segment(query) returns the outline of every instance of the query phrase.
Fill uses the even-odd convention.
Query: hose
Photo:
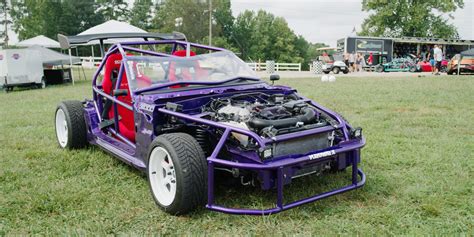
[[[253,118],[248,122],[250,127],[260,129],[267,127],[272,126],[278,129],[279,128],[283,128],[293,126],[297,124],[299,122],[301,122],[305,124],[310,123],[314,119],[316,115],[316,111],[311,108],[307,107],[300,110],[302,114],[291,118],[280,119],[276,120],[270,120],[257,118]]]

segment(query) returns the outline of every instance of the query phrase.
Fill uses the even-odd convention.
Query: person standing
[[[373,65],[373,53],[370,53],[370,54],[367,61],[368,65],[371,66]]]
[[[431,47],[428,52],[429,52],[428,55],[427,59],[429,60],[431,67],[431,71],[433,75],[435,71],[435,67],[434,52],[434,47]],[[436,45],[435,46],[436,48]]]
[[[354,52],[352,52],[349,56],[349,67],[351,72],[354,72],[354,68],[355,58],[356,57]]]
[[[443,53],[441,48],[437,45],[436,45],[433,51],[434,53],[435,65],[436,71],[435,75],[440,75],[440,71],[443,58]]]
[[[344,58],[344,62],[347,67],[349,67],[349,55],[346,51],[343,56]]]

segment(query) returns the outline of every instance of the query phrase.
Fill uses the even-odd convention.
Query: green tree
[[[247,10],[238,15],[233,26],[233,38],[236,46],[240,49],[241,57],[245,60],[259,61],[262,60],[274,60],[280,62],[303,62],[305,58],[305,50],[307,50],[307,44],[300,45],[296,45],[298,38],[289,27],[285,19],[281,17],[276,17],[272,14],[261,10],[257,13]]]
[[[448,22],[448,20],[443,16],[447,15],[452,18],[451,13],[458,8],[463,8],[464,5],[463,0],[429,0],[425,1],[411,0],[396,1],[388,0],[363,0],[362,5],[363,10],[372,13],[363,21],[362,28],[358,35],[371,36],[402,37],[400,36],[423,37],[448,38],[459,38],[456,27]]]
[[[161,22],[161,26],[157,29],[162,32],[167,32],[178,31],[184,33],[189,41],[199,41],[208,35],[208,22],[209,16],[207,12],[208,8],[208,3],[203,1],[189,0],[174,0],[172,1],[166,1],[160,6],[153,22]],[[181,21],[177,23],[177,19],[181,19]]]
[[[63,0],[62,5],[62,12],[61,16],[58,20],[58,24],[60,25],[59,32],[66,35],[75,35],[88,29],[99,24],[103,23],[105,19],[101,14],[96,14],[96,9],[99,7],[95,0],[83,0],[79,1],[75,0]]]
[[[145,30],[149,30],[151,27],[151,21],[153,17],[153,9],[154,5],[152,0],[135,0],[133,7],[130,13],[130,23],[133,25]]]
[[[251,50],[251,46],[257,43],[252,35],[256,32],[256,23],[254,15],[254,12],[246,10],[238,15],[235,20],[233,28],[233,32],[231,40],[239,49],[241,58],[247,60],[254,55]]]
[[[39,35],[44,35],[51,38],[56,38],[58,33],[69,35],[74,35],[103,22],[102,15],[96,13],[97,6],[94,0],[83,0],[79,1],[73,0],[12,0],[12,7],[11,14],[14,22],[13,27],[14,31],[18,34],[20,40],[30,38]]]
[[[8,15],[10,10],[10,6],[6,0],[0,0],[0,45],[2,44],[6,46],[8,46],[8,40],[9,42],[8,33],[8,26],[13,22],[9,19]]]
[[[106,21],[111,20],[127,21],[129,19],[130,13],[127,1],[123,0],[97,0],[98,5],[97,14],[101,14],[103,16]]]

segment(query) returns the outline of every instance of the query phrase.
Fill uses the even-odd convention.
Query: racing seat
[[[104,79],[102,83],[102,87],[104,92],[112,96],[118,79],[118,72],[119,72],[122,60],[122,56],[120,53],[116,53],[109,56],[106,61],[105,68],[105,72]],[[118,109],[119,123],[118,125],[119,129],[119,133],[125,137],[133,142],[135,141],[135,136],[134,115],[132,111],[118,104],[117,105]],[[131,106],[132,102],[130,92],[128,85],[128,80],[126,74],[124,70],[119,88],[121,90],[127,90],[127,95],[118,96],[117,99]],[[104,110],[102,116],[104,120],[109,121],[109,125],[113,125],[114,112],[113,105],[112,101],[107,99],[104,106]]]
[[[170,66],[168,74],[169,74],[168,81],[172,82],[180,80],[192,80],[196,78],[196,75],[200,76],[202,73],[202,71],[198,64],[195,66],[191,68],[195,70],[193,72],[188,68],[179,68],[176,66],[176,62],[171,62]],[[172,55],[180,57],[186,57],[186,50],[177,50],[179,51],[175,51]],[[188,85],[177,85],[175,86],[171,86],[171,88],[178,88],[185,87]],[[196,56],[196,52],[190,51],[190,57],[195,56]],[[177,71],[178,73],[178,69],[181,76],[182,77],[178,79],[176,76]]]

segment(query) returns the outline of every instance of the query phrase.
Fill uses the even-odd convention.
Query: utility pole
[[[212,46],[212,0],[209,0],[209,46]]]

